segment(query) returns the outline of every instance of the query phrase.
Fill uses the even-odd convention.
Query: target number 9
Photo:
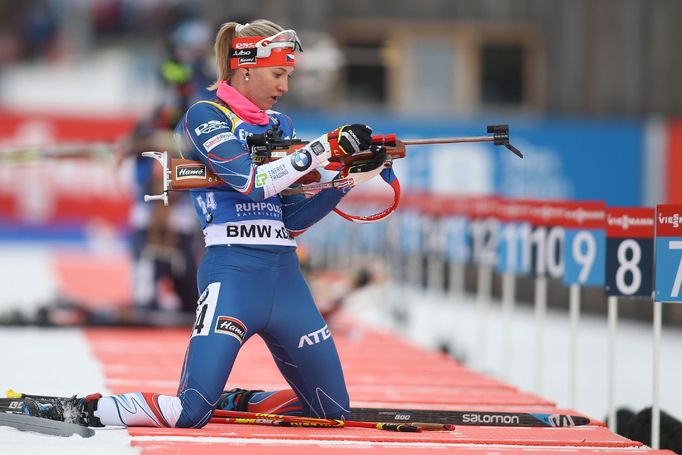
[[[582,284],[586,282],[589,277],[595,262],[596,254],[596,242],[594,236],[589,231],[579,231],[576,235],[573,240],[571,247],[573,258],[580,267],[580,271],[578,275],[578,282]]]

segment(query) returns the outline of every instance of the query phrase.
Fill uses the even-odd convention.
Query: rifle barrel
[[[496,139],[492,136],[477,136],[473,137],[464,137],[442,138],[420,139],[402,140],[403,144],[408,145],[417,145],[436,144],[459,143],[482,142],[492,142]]]

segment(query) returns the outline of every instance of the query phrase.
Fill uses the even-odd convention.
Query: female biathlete
[[[288,90],[288,81],[294,71],[296,54],[302,47],[295,33],[266,20],[258,20],[244,25],[232,22],[222,25],[216,37],[217,82],[211,87],[217,91],[214,99],[197,102],[188,109],[177,128],[185,144],[183,152],[185,158],[200,160],[224,180],[224,185],[192,191],[191,195],[205,236],[206,250],[197,272],[199,295],[195,322],[184,361],[177,396],[138,392],[104,397],[96,394],[81,398],[26,406],[35,415],[57,418],[65,406],[76,410],[76,422],[90,426],[111,425],[177,427],[201,427],[207,423],[215,408],[294,414],[324,418],[349,419],[349,400],[342,369],[333,339],[315,304],[300,270],[294,237],[327,215],[346,193],[331,187],[311,197],[280,194],[302,177],[327,163],[330,158],[371,150],[379,154],[371,145],[371,128],[357,124],[341,127],[312,141],[288,157],[262,164],[253,163],[246,138],[275,128],[283,139],[296,138],[291,118],[270,109]],[[255,333],[262,337],[291,389],[272,392],[223,390],[240,348]]]

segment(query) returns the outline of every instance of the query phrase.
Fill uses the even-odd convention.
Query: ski
[[[419,410],[371,408],[350,408],[352,419],[374,422],[418,422],[478,426],[530,427],[569,427],[596,424],[589,417],[561,414],[513,412],[477,411]]]
[[[388,409],[382,408],[351,408],[351,415],[354,420],[373,422],[416,422],[452,425],[487,426],[520,427],[569,427],[601,424],[587,417],[575,415],[551,413],[513,412],[479,411],[471,411]],[[0,398],[0,412],[19,414],[23,414],[23,406],[25,397],[37,400],[54,400],[60,397],[23,394],[9,390],[6,398]]]
[[[8,426],[23,431],[28,431],[64,437],[68,437],[77,434],[84,438],[88,438],[95,435],[95,431],[91,428],[75,424],[58,421],[39,417],[35,417],[16,413],[0,412],[0,426]]]
[[[16,392],[12,389],[8,389],[6,398],[0,398],[0,412],[18,414],[24,414],[23,410],[25,398],[29,398],[41,401],[48,401],[58,399],[61,397],[36,395],[30,395]]]
[[[0,426],[8,426],[16,428],[22,431],[30,431],[59,436],[69,436],[77,434],[85,438],[93,436],[96,432],[89,426],[101,426],[99,425],[89,425],[78,416],[79,411],[73,406],[76,397],[65,397],[34,395],[19,393],[9,389],[5,398],[0,398]]]

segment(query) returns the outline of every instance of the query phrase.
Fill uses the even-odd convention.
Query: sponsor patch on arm
[[[231,132],[224,132],[217,134],[204,142],[202,144],[207,153],[209,152],[219,145],[224,143],[230,140],[236,140],[236,136]]]

